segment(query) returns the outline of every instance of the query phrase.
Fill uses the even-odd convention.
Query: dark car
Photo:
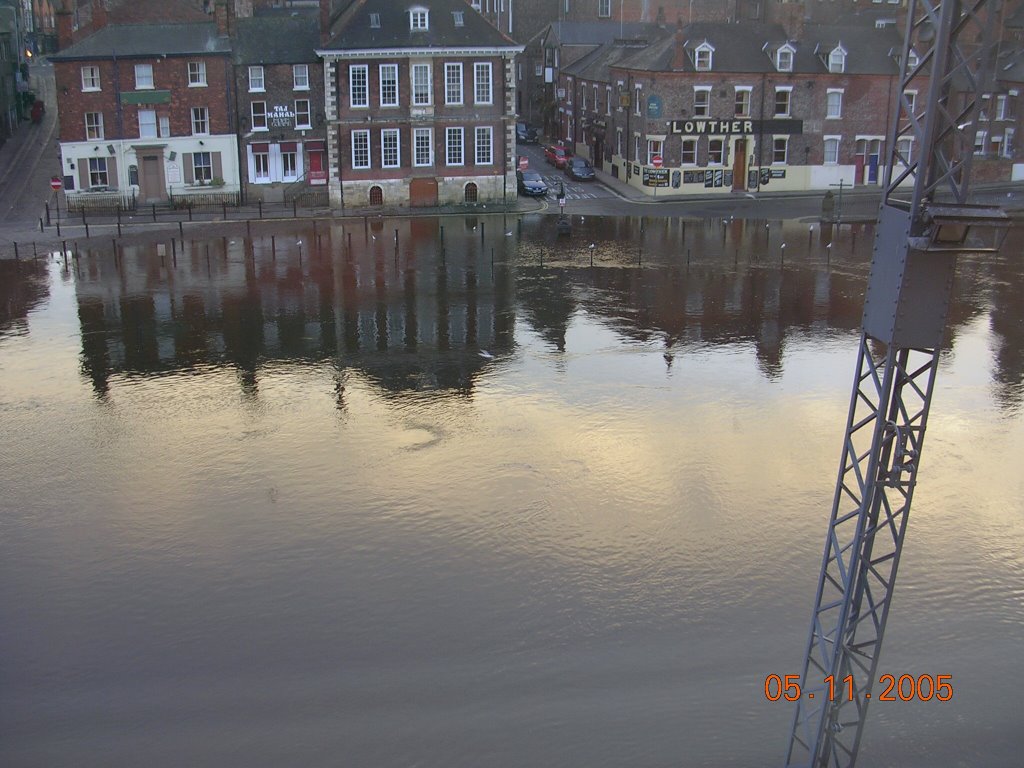
[[[548,189],[539,172],[534,170],[519,170],[517,173],[517,185],[519,193],[524,195],[542,197],[547,195]]]
[[[517,143],[528,144],[534,144],[538,143],[538,132],[536,128],[530,127],[526,122],[516,122],[516,139]]]
[[[570,155],[568,151],[565,147],[556,145],[545,147],[545,160],[559,169],[564,169]]]
[[[568,158],[565,168],[565,172],[570,178],[581,181],[587,181],[594,180],[596,176],[594,169],[587,159],[577,157]]]

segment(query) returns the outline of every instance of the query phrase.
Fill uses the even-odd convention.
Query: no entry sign
[[[62,182],[60,178],[56,176],[53,176],[50,181],[50,185],[52,189],[56,191],[62,189]]]

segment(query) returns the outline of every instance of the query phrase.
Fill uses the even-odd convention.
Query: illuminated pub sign
[[[765,120],[743,119],[736,119],[695,118],[686,120],[672,120],[671,125],[671,132],[675,134],[692,135],[718,135],[785,134],[802,134],[802,120],[790,119],[771,119]]]

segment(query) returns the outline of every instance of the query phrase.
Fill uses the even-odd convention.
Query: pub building
[[[559,136],[576,154],[590,158],[596,167],[648,193],[701,194],[759,190],[792,191],[881,183],[885,136],[899,75],[900,36],[894,25],[805,25],[799,31],[799,39],[790,39],[780,25],[751,22],[738,23],[700,22],[656,31],[646,39],[619,39],[601,46],[559,71]]]

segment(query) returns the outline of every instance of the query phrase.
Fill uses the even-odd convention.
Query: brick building
[[[416,0],[408,6],[382,0],[355,0],[343,10],[332,28],[333,38],[317,52],[324,60],[331,204],[349,207],[373,205],[416,206],[505,200],[516,196],[514,155],[515,89],[513,58],[522,50],[462,0]]]
[[[323,66],[315,51],[320,42],[320,16],[316,6],[308,9],[258,9],[253,17],[235,19],[232,33],[238,115],[240,159],[245,196],[247,200],[284,201],[308,197],[309,191],[327,186],[326,137]]]
[[[92,21],[96,31],[52,56],[60,113],[61,162],[68,196],[114,191],[135,196],[145,202],[163,201],[173,196],[211,190],[238,191],[240,180],[233,108],[232,71],[225,8],[222,4],[216,23],[201,13],[179,23],[153,22],[123,23],[114,15],[97,21],[95,13],[106,9],[97,4]]]
[[[795,190],[828,188],[831,184],[872,184],[881,181],[884,143],[897,87],[901,38],[894,27],[806,25],[799,40],[791,39],[783,27],[769,24],[700,22],[662,31],[655,39],[615,40],[562,70],[559,91],[560,137],[577,153],[591,158],[597,166],[653,195],[659,187],[702,193],[750,189]]]

